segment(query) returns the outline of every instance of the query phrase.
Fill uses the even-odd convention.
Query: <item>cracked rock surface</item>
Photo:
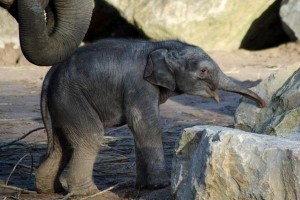
[[[195,127],[185,129],[176,145],[176,151],[173,160],[173,169],[171,182],[173,195],[175,199],[183,199],[187,200],[194,199],[289,199],[300,199],[300,142],[291,140],[286,138],[251,133],[235,129],[213,126],[193,126]]]
[[[235,113],[235,127],[243,130],[270,135],[277,135],[286,136],[292,134],[300,133],[300,71],[299,67],[300,63],[298,63],[285,69],[282,69],[276,73],[271,75],[252,90],[257,92],[267,103],[267,107],[262,109],[258,108],[248,100],[243,99]]]

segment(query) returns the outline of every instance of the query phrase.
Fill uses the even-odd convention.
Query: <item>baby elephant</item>
[[[166,187],[170,182],[165,167],[161,130],[159,126],[159,105],[167,100],[171,96],[178,95],[183,93],[220,100],[216,90],[219,89],[239,93],[257,102],[260,107],[264,107],[266,102],[253,92],[233,82],[222,72],[218,66],[203,50],[198,47],[177,41],[165,41],[153,42],[138,40],[117,40],[104,40],[79,48],[70,58],[59,64],[52,67],[46,76],[42,87],[41,100],[41,108],[42,116],[48,135],[48,150],[46,158],[39,167],[36,174],[36,186],[38,192],[57,192],[63,189],[59,180],[60,175],[68,163],[69,169],[67,178],[68,190],[75,195],[85,195],[97,192],[98,190],[92,179],[93,166],[103,138],[105,128],[121,125],[127,123],[133,134],[135,143],[136,163],[136,183],[137,187],[156,188]],[[51,126],[48,117],[48,111],[51,118]]]

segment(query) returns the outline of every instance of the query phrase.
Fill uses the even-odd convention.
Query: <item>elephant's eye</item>
[[[206,68],[202,68],[201,70],[200,68],[199,77],[202,79],[204,79],[208,77],[209,75],[209,70]]]

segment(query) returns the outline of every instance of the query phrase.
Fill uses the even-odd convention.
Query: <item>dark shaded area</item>
[[[240,48],[251,50],[259,50],[267,48],[274,47],[287,42],[291,41],[289,37],[285,32],[283,28],[281,20],[279,15],[279,11],[281,2],[281,0],[276,0],[262,15],[253,22],[243,40],[242,41]]]
[[[103,0],[95,0],[95,5],[90,26],[84,39],[84,42],[92,42],[102,38],[146,38],[142,31],[137,29],[137,28],[127,22],[119,13],[115,8]]]

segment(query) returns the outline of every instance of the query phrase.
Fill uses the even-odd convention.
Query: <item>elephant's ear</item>
[[[176,87],[175,79],[174,74],[172,70],[168,64],[166,62],[166,58],[168,53],[168,49],[158,49],[156,50],[155,50],[149,54],[146,66],[144,73],[144,78],[151,83],[168,89],[172,91],[174,91]]]

